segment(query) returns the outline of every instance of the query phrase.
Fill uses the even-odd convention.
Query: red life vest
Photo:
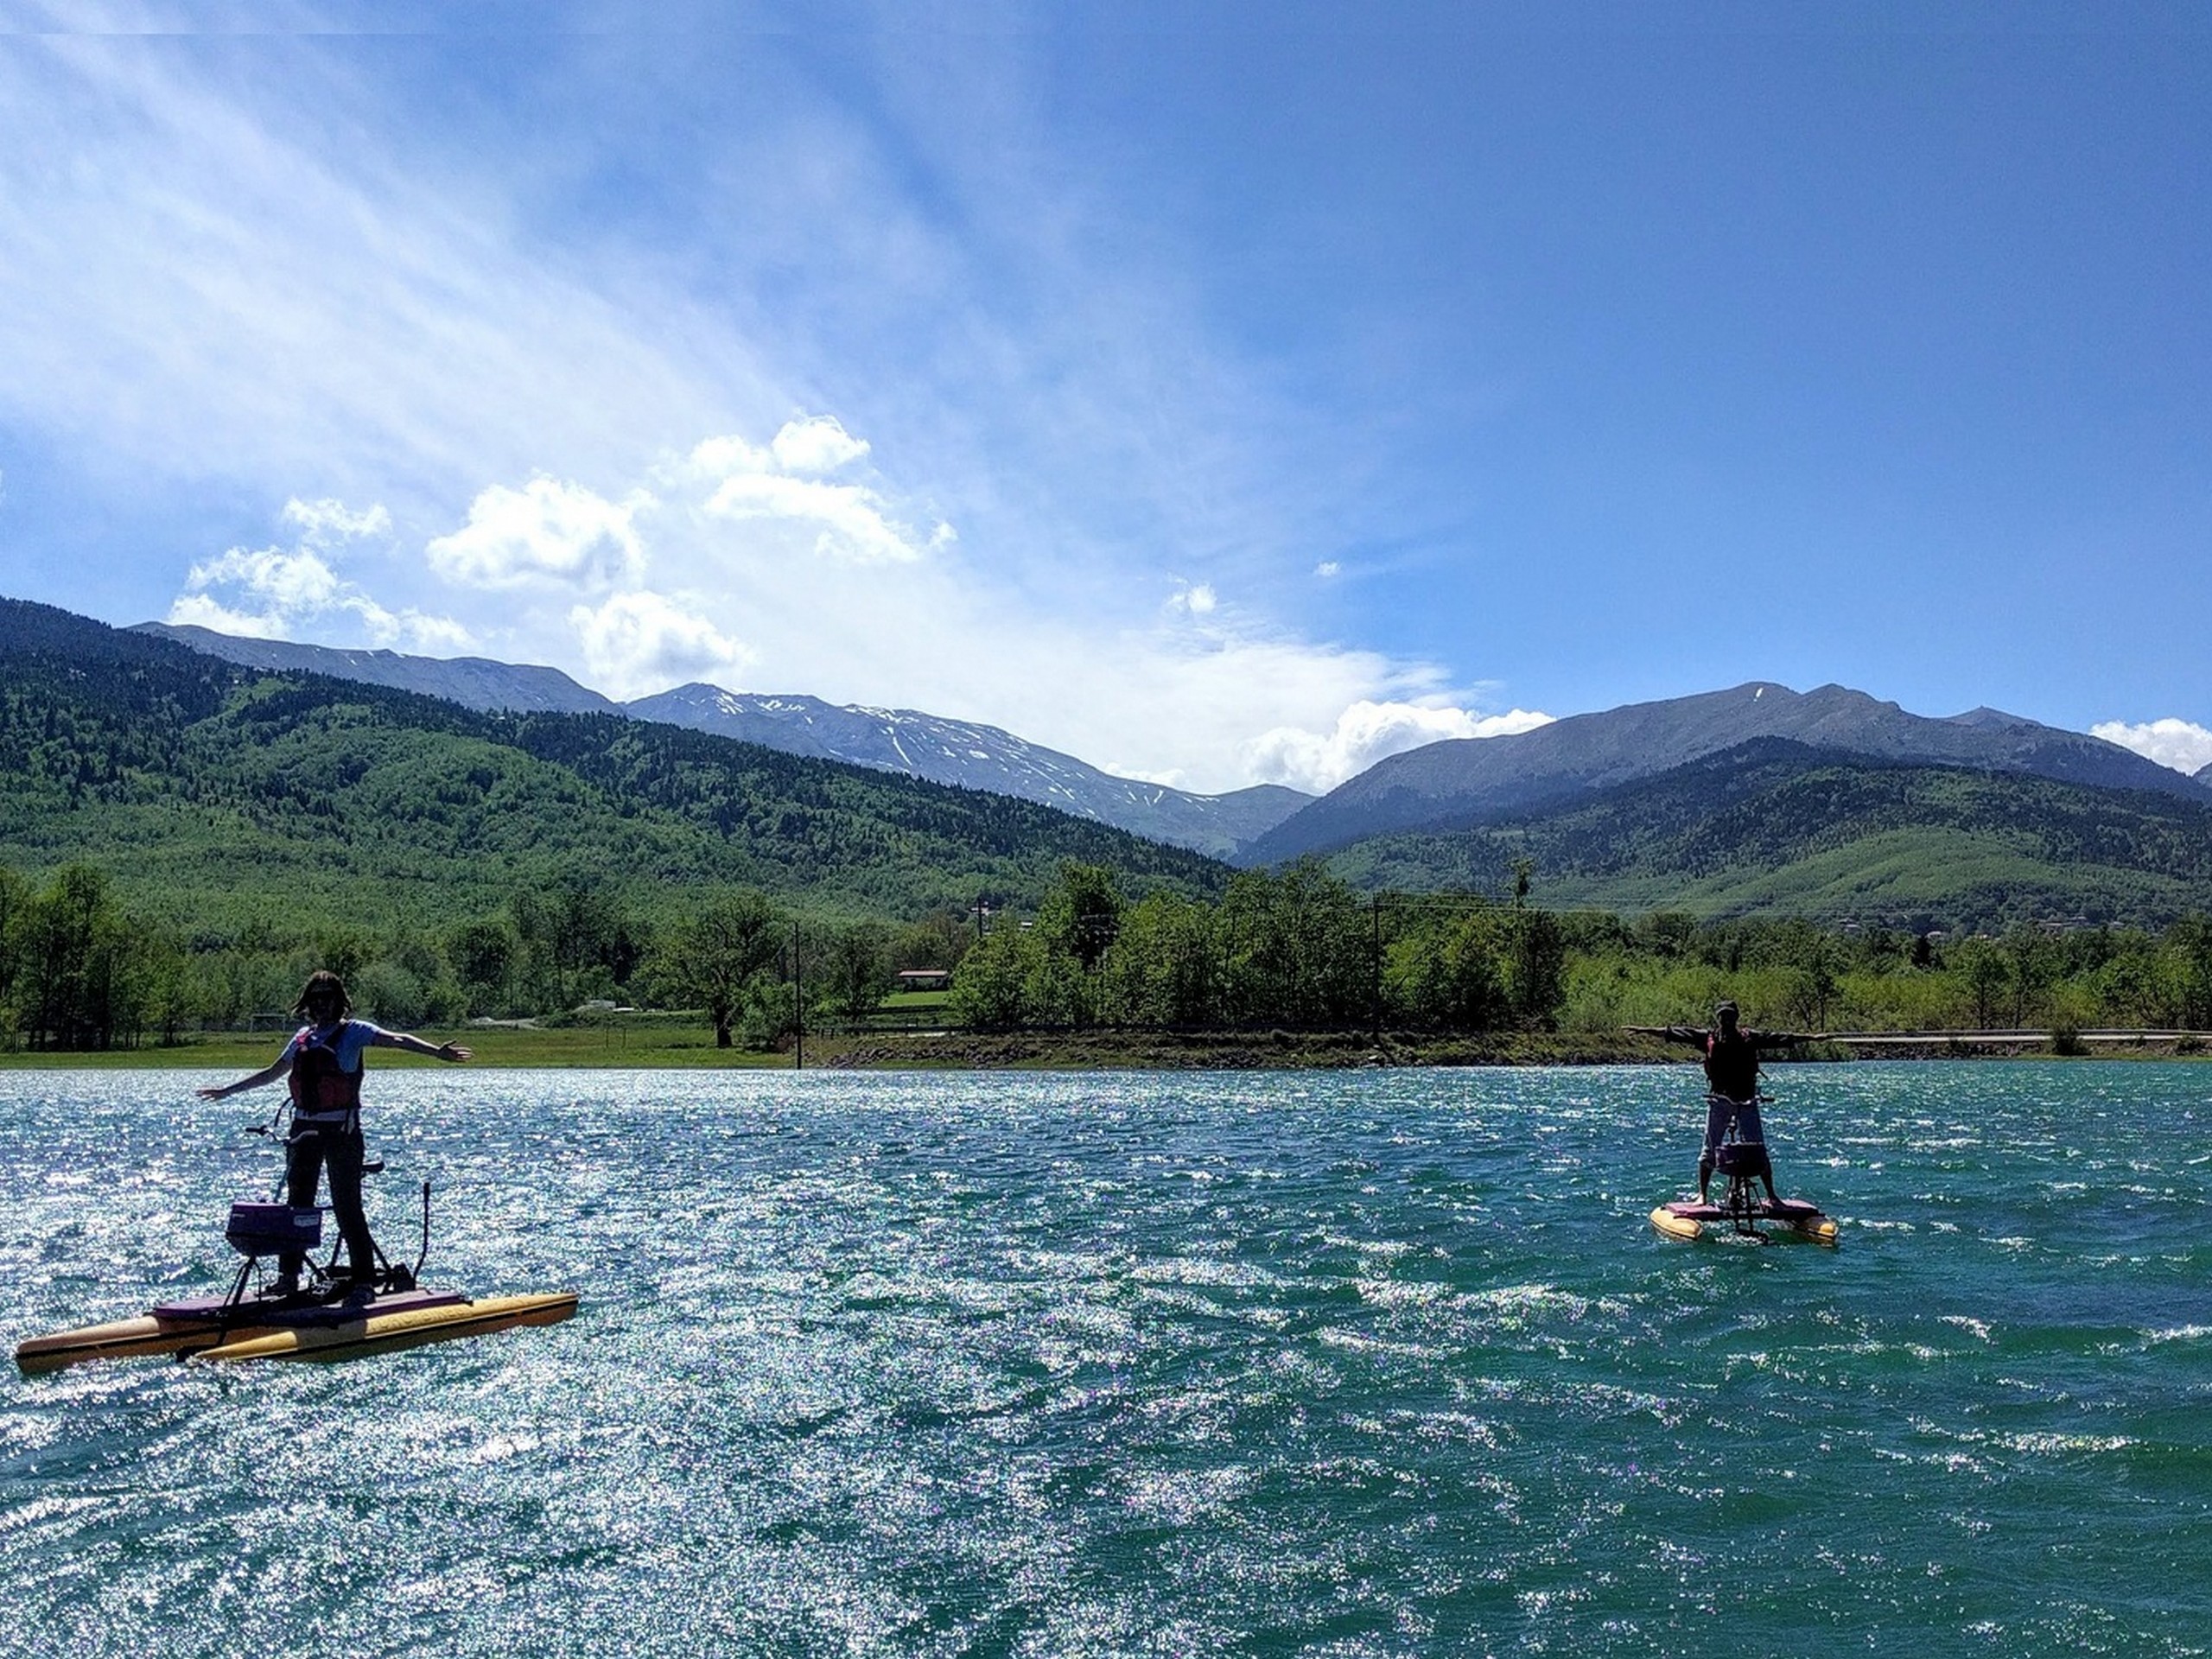
[[[334,1040],[345,1024],[341,1022],[319,1040],[313,1027],[302,1028],[296,1039],[296,1046],[289,1083],[296,1118],[303,1121],[354,1121],[359,1111],[362,1071],[346,1071],[340,1067]]]

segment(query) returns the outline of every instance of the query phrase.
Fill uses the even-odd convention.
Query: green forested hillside
[[[953,969],[952,1011],[971,1025],[1445,1030],[1606,1027],[1676,1020],[1726,990],[1772,1020],[1919,1027],[1995,1018],[2200,1026],[2212,1020],[2212,928],[2189,914],[2212,907],[2212,810],[2177,798],[1950,768],[1872,763],[1769,739],[1541,816],[1363,843],[1334,861],[1243,873],[1031,804],[768,750],[677,728],[597,715],[489,715],[410,694],[310,677],[264,674],[45,608],[0,601],[0,1043],[77,1049],[264,1020],[285,1006],[308,967],[339,967],[371,1013],[396,1023],[568,1010],[594,996],[706,1011],[721,1039],[772,1043],[799,1007],[860,1018],[902,966]],[[982,937],[976,900],[1022,913]],[[1560,913],[1580,906],[1645,912],[1643,923]],[[2124,925],[2056,931],[2031,924],[2079,915]],[[2003,931],[2004,940],[1922,936],[1934,929]]]
[[[1878,920],[1910,928],[1999,925],[2018,919],[2069,916],[2155,925],[2212,906],[2212,810],[2171,796],[2093,788],[2017,774],[1880,763],[1825,753],[1785,740],[1762,740],[1549,813],[1477,825],[1461,832],[1379,837],[1337,855],[1331,868],[1363,889],[1499,888],[1518,860],[1532,860],[1545,904],[1722,915],[1777,912],[1814,918]]]
[[[191,934],[340,920],[368,925],[432,924],[506,908],[517,890],[569,879],[625,890],[638,904],[680,909],[686,887],[751,886],[829,915],[905,916],[991,898],[1034,902],[1066,859],[1111,867],[1135,887],[1212,893],[1225,873],[1210,861],[1023,802],[787,754],[677,728],[600,716],[479,715],[442,702],[347,682],[259,673],[45,607],[0,601],[0,863],[31,877],[76,860],[103,867],[133,908],[169,917]]]

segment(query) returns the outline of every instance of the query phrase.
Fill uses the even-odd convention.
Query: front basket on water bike
[[[237,1202],[232,1205],[225,1237],[238,1253],[250,1258],[311,1252],[319,1247],[321,1238],[322,1211],[315,1207],[296,1207],[280,1203]]]
[[[1770,1180],[1772,1173],[1770,1160],[1763,1144],[1756,1141],[1731,1141],[1724,1144],[1715,1150],[1714,1168],[1732,1181]]]

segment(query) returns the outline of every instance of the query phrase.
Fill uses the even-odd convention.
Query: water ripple
[[[0,1404],[0,1565],[16,1639],[71,1653],[835,1654],[1643,1653],[1656,1643],[1981,1654],[1994,1649],[2180,1654],[2212,1649],[2212,1445],[2208,1166],[2196,1122],[2202,1072],[2183,1065],[1777,1067],[1777,1153],[1785,1181],[1847,1219],[1843,1250],[1665,1243],[1643,1218],[1690,1174],[1699,1112],[1682,1070],[1131,1077],[387,1073],[372,1085],[373,1133],[393,1172],[371,1206],[385,1243],[413,1252],[417,1180],[435,1181],[434,1274],[479,1293],[574,1286],[587,1296],[575,1322],[340,1367],[212,1371],[144,1361],[15,1382]],[[194,1101],[188,1074],[16,1073],[0,1079],[0,1324],[12,1340],[226,1281],[219,1216],[273,1175],[238,1109]]]

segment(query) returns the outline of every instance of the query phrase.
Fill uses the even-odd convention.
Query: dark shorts
[[[1704,1155],[1709,1159],[1716,1154],[1732,1123],[1739,1141],[1763,1144],[1764,1136],[1757,1098],[1737,1102],[1718,1094],[1707,1096],[1708,1113],[1704,1141]]]

